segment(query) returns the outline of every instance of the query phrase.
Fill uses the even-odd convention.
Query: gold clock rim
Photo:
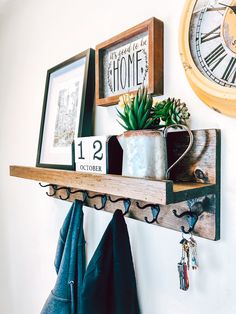
[[[179,51],[182,63],[188,80],[192,88],[201,100],[206,104],[218,112],[225,114],[232,117],[236,117],[236,91],[229,87],[224,87],[217,84],[211,81],[204,76],[197,67],[194,62],[190,51],[189,40],[189,35],[190,23],[193,10],[197,0],[186,0],[180,22],[179,31]]]

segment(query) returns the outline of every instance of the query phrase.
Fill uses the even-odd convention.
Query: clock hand
[[[219,3],[220,5],[230,8],[234,13],[235,15],[236,13],[236,6],[231,6],[221,3]]]

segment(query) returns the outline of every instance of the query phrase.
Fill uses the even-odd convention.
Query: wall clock
[[[236,0],[187,0],[184,9],[183,14],[181,19],[179,45],[180,43],[180,54],[187,77],[192,88],[202,101],[217,111],[230,116],[236,117]]]

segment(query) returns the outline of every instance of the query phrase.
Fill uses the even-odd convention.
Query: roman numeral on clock
[[[219,44],[214,50],[210,52],[210,54],[206,57],[204,59],[207,65],[210,69],[212,71],[219,65],[226,56],[227,55],[224,48],[222,44]],[[211,68],[209,67],[212,66]]]
[[[232,57],[222,77],[223,80],[227,81],[231,80],[231,83],[234,84],[236,80],[236,58]]]
[[[226,10],[226,7],[209,7],[208,6],[207,11],[212,11],[212,12],[216,11],[221,15],[223,16],[223,12],[220,12]]]
[[[219,26],[215,28],[211,31],[207,33],[202,34],[204,33],[202,33],[201,39],[199,40],[201,40],[201,44],[214,39],[220,37],[220,26]]]

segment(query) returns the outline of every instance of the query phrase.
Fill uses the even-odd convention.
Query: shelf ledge
[[[175,183],[170,180],[159,181],[132,177],[127,177],[116,175],[103,175],[53,169],[34,167],[16,166],[14,165],[10,167],[10,175],[16,177],[38,181],[73,188],[96,192],[99,193],[112,195],[139,200],[149,203],[156,203],[161,205],[165,205],[175,203],[202,196],[216,191],[216,184],[210,184],[181,182]]]

